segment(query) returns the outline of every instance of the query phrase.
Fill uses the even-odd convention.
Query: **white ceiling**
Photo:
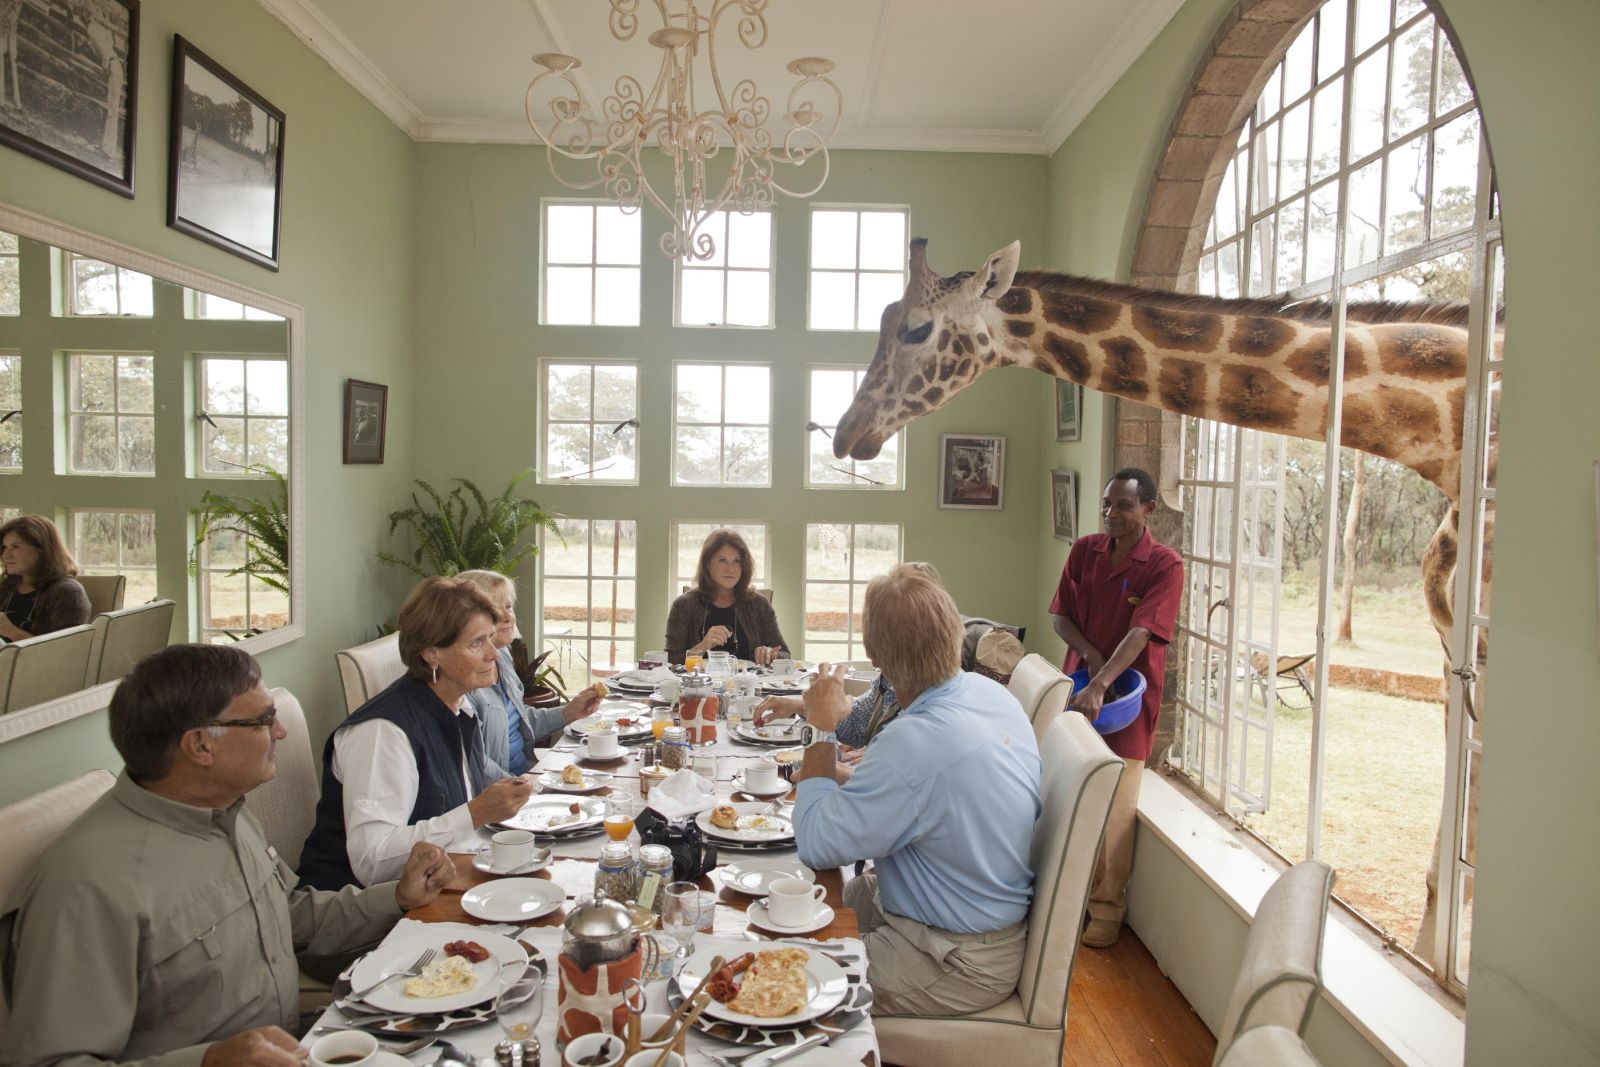
[[[767,46],[751,53],[733,35],[736,9],[722,19],[717,57],[726,83],[751,76],[778,113],[794,77],[784,69],[789,60],[804,55],[826,56],[837,64],[833,76],[846,98],[837,147],[1041,153],[1053,152],[1181,6],[1181,0],[769,0]],[[581,58],[583,88],[592,101],[610,90],[617,76],[629,72],[650,88],[660,54],[643,39],[660,24],[654,3],[640,0],[640,30],[630,42],[616,42],[609,33],[607,0],[259,0],[410,136],[419,141],[533,143],[523,112],[524,93],[537,68],[529,59],[536,52],[564,52]]]

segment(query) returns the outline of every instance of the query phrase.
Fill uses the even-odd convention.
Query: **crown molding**
[[[342,77],[413,140],[418,139],[417,131],[425,122],[421,112],[361,51],[315,8],[302,0],[258,0],[261,6],[284,22],[307,47],[320,56]]]
[[[1182,0],[1141,0],[1131,11],[1107,48],[1101,51],[1096,61],[1081,74],[1046,121],[1041,138],[1045,154],[1053,154],[1140,56],[1182,6]]]

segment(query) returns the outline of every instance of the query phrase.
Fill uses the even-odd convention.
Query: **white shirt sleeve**
[[[348,860],[358,881],[367,886],[399,878],[413,845],[427,840],[451,851],[464,851],[477,840],[467,804],[461,805],[441,815],[413,824],[408,823],[419,789],[419,774],[410,744],[399,725],[376,718],[344,729],[335,736],[333,772],[343,786],[343,809]]]

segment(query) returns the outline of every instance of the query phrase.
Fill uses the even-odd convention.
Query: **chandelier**
[[[794,59],[786,68],[800,79],[789,91],[782,140],[776,144],[767,124],[772,106],[751,79],[742,79],[727,93],[717,66],[716,35],[723,14],[736,11],[736,36],[751,51],[766,44],[766,0],[713,0],[708,15],[686,0],[680,13],[668,10],[678,0],[653,0],[663,23],[646,40],[661,51],[661,66],[647,94],[636,78],[623,74],[602,102],[597,119],[573,74],[582,64],[575,56],[544,52],[531,58],[544,69],[532,80],[525,97],[525,111],[536,138],[546,147],[550,173],[567,188],[588,190],[600,187],[627,212],[649,201],[673,222],[661,239],[660,250],[667,257],[702,261],[715,255],[715,240],[701,229],[712,214],[723,211],[751,212],[772,207],[777,194],[804,199],[820,190],[828,175],[828,146],[837,132],[843,108],[842,93],[827,75],[835,64],[818,56]],[[610,32],[617,41],[631,40],[638,29],[640,0],[610,0]],[[672,189],[659,188],[646,173],[645,159],[649,146],[657,147],[670,163]],[[790,179],[799,180],[821,170],[808,189],[785,186],[777,167],[801,168],[815,159],[816,165]],[[563,175],[561,159],[594,164],[592,177],[583,166],[577,176]],[[832,120],[812,101],[812,91],[832,107]]]

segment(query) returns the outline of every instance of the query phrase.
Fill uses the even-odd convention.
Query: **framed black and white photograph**
[[[944,433],[941,438],[941,454],[939,507],[955,509],[1000,510],[1003,504],[1004,448],[1006,439],[1002,436],[979,436]]]
[[[1082,426],[1083,387],[1058,377],[1055,382],[1056,390],[1056,441],[1061,442],[1075,442],[1081,439]]]
[[[0,0],[0,142],[126,197],[133,198],[136,118],[139,0]]]
[[[1075,471],[1058,469],[1050,471],[1053,537],[1070,542],[1075,540],[1077,535],[1077,491]]]
[[[346,385],[344,409],[343,460],[344,464],[381,464],[384,460],[388,386],[348,378]]]
[[[168,225],[274,270],[278,270],[285,115],[181,36],[175,37],[170,143]]]

